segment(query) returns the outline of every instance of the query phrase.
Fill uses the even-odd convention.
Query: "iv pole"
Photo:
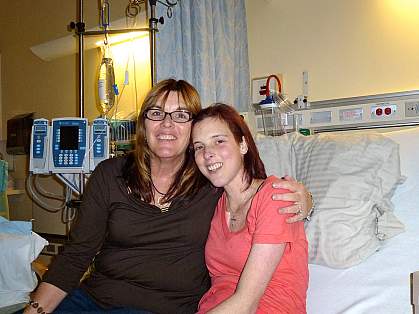
[[[79,107],[78,114],[80,118],[85,118],[85,92],[84,88],[85,84],[84,53],[84,36],[100,36],[112,34],[116,34],[134,32],[148,32],[150,43],[150,60],[151,82],[153,87],[156,82],[156,35],[158,23],[164,24],[163,16],[156,20],[155,14],[157,1],[167,7],[167,17],[172,17],[171,8],[177,4],[177,2],[169,2],[169,0],[165,3],[160,0],[149,0],[151,16],[149,20],[149,28],[114,29],[110,30],[105,26],[103,30],[91,31],[85,31],[84,12],[84,0],[78,0],[78,21],[69,23],[69,28],[75,31],[75,34],[78,35],[78,73],[79,79],[78,83],[79,93]],[[70,181],[60,173],[59,177],[73,192],[78,193],[78,197],[73,199],[71,195],[67,193],[63,205],[57,210],[66,209],[79,209],[82,201],[81,199],[85,189],[85,183],[86,173],[79,173],[79,178],[73,177],[73,180],[77,180],[79,184]],[[148,18],[147,4],[147,0],[129,0],[134,6],[134,11],[137,11],[137,5],[145,4],[147,13],[146,18]],[[70,229],[71,218],[66,222],[67,226],[67,234]],[[48,210],[43,204],[40,204],[41,207]],[[33,198],[36,194],[32,191]],[[126,11],[127,16],[130,16]]]
[[[118,29],[110,30],[85,31],[84,14],[84,0],[79,0],[79,22],[70,22],[70,28],[75,29],[76,34],[79,36],[79,45],[78,49],[79,53],[79,113],[80,117],[84,117],[84,36],[93,36],[109,34],[116,34],[140,31],[145,31],[150,33],[150,57],[151,73],[152,85],[156,84],[156,66],[155,62],[156,54],[156,32],[158,32],[157,23],[164,21],[155,17],[156,7],[157,0],[149,0],[150,6],[150,11],[149,28],[143,28]]]
[[[150,42],[150,55],[151,77],[152,85],[153,87],[156,83],[156,61],[155,63],[156,55],[156,49],[155,45],[156,39],[157,25],[159,21],[155,16],[155,14],[156,4],[157,0],[149,0],[150,4],[150,9],[151,15],[149,20]]]
[[[83,119],[85,115],[84,110],[84,105],[85,101],[84,96],[84,35],[83,33],[85,28],[84,17],[83,0],[80,0],[79,5],[79,17],[80,15],[79,25],[83,28],[81,33],[79,35],[79,48],[78,46],[79,54],[79,116]],[[84,192],[85,178],[84,174],[81,172],[79,179],[79,198],[80,200]]]
[[[78,22],[71,22],[69,26],[72,30],[73,28],[78,36],[79,67],[79,116],[83,119],[85,114],[84,81],[84,36],[93,36],[109,34],[116,34],[140,31],[147,31],[150,35],[150,57],[151,75],[152,87],[156,82],[156,66],[155,62],[156,56],[156,49],[155,45],[156,41],[156,32],[158,32],[157,24],[159,22],[163,23],[164,20],[155,18],[156,6],[157,0],[149,0],[150,6],[150,11],[149,28],[116,29],[112,30],[85,31],[84,14],[84,0],[79,0],[78,8],[79,14]],[[85,175],[81,172],[79,185],[80,199],[84,191]]]

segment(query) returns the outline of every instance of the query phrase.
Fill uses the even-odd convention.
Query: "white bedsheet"
[[[37,234],[31,231],[32,227],[31,222],[19,221],[11,222],[0,216],[0,313],[11,313],[11,308],[4,308],[22,303],[26,303],[29,299],[29,293],[37,286],[37,279],[35,274],[31,268],[31,262],[35,260],[43,248],[48,242]]]
[[[309,265],[310,273],[310,281],[307,302],[307,314],[332,314],[343,313],[354,314],[369,313],[392,314],[412,314],[412,307],[410,303],[410,273],[419,270],[419,212],[400,211],[397,216],[406,224],[406,232],[390,239],[380,251],[374,254],[365,262],[348,269],[333,269],[313,264]]]
[[[407,177],[406,183],[398,187],[392,200],[395,206],[394,214],[404,223],[406,228],[405,232],[385,242],[383,247],[364,262],[356,266],[346,269],[335,269],[313,264],[309,265],[310,279],[307,301],[307,314],[368,314],[372,313],[387,314],[412,314],[410,283],[410,274],[419,270],[419,168],[418,164],[419,148],[419,127],[414,132],[410,131],[393,132],[390,136],[400,144],[401,170]]]

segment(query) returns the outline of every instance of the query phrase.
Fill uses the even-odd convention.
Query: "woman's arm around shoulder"
[[[289,190],[288,193],[277,193],[273,192],[272,197],[273,200],[293,202],[289,206],[279,209],[279,214],[290,214],[288,213],[295,214],[286,220],[288,223],[292,223],[300,221],[305,219],[309,220],[314,208],[314,203],[312,195],[306,188],[303,183],[297,181],[293,178],[289,176],[286,176],[280,179],[278,178],[273,182],[272,187],[280,189],[285,189]]]

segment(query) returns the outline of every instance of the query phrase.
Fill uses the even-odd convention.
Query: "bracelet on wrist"
[[[312,193],[310,192],[308,192],[309,196],[310,196],[312,205],[308,212],[308,214],[306,218],[304,218],[308,221],[310,221],[314,210],[315,208],[315,204]]]
[[[33,300],[29,300],[28,305],[30,307],[36,310],[37,313],[42,314],[49,314],[45,312],[42,306],[39,305],[39,303]]]

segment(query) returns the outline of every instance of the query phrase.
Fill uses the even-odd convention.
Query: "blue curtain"
[[[248,54],[246,13],[244,0],[180,0],[173,10],[173,16],[170,20],[166,15],[166,6],[157,3],[157,17],[164,16],[165,20],[165,25],[159,24],[159,30],[156,41],[156,54],[157,80],[169,78],[184,79],[194,85],[200,93],[203,106],[205,107],[217,101],[234,105],[238,111],[247,111],[250,103],[250,80]]]

